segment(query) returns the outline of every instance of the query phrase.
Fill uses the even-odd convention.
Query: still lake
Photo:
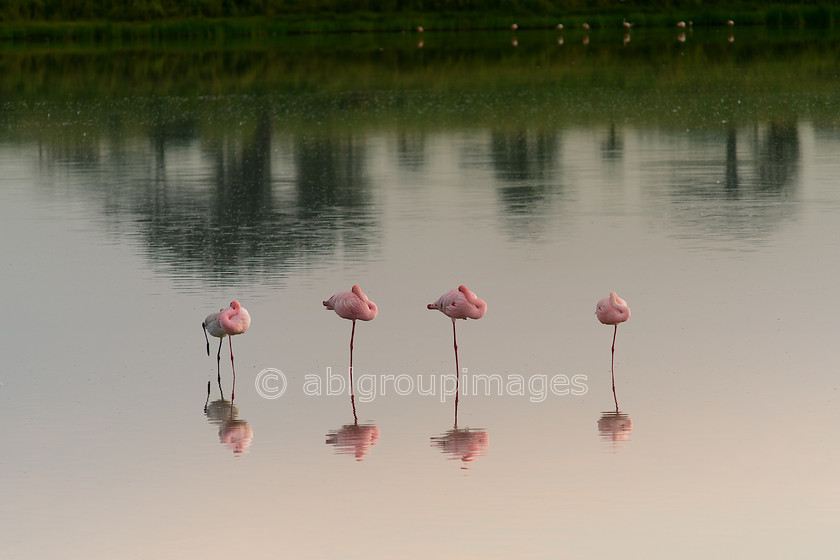
[[[313,36],[205,44],[0,46],[0,205],[5,305],[0,382],[4,450],[0,456],[0,555],[4,558],[606,558],[826,558],[836,554],[840,506],[838,420],[837,279],[840,274],[840,38],[836,34],[739,30],[565,32]],[[486,316],[457,325],[462,390],[455,422],[451,320],[425,306],[463,283],[488,303]],[[251,328],[235,339],[235,399],[227,340],[222,348],[219,387],[213,338],[208,356],[200,322],[236,298],[251,312]],[[380,308],[375,321],[355,325],[353,404],[345,386],[351,324],[323,308],[322,300],[357,283]],[[618,328],[615,350],[616,412],[610,381],[612,329],[594,318],[596,302],[614,290],[629,303],[633,317]]]

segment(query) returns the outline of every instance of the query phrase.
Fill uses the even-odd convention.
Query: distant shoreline
[[[680,25],[699,27],[747,26],[832,28],[840,25],[840,3],[833,5],[773,5],[751,9],[740,7],[699,6],[692,8],[674,8],[668,12],[648,12],[630,9],[593,13],[577,12],[545,15],[468,11],[444,13],[368,12],[307,14],[302,12],[271,16],[210,18],[199,17],[148,18],[139,21],[111,20],[62,20],[59,16],[47,21],[0,16],[0,41],[78,40],[109,41],[160,39],[216,39],[328,33],[477,31],[482,30],[513,30],[558,29],[583,31],[587,25],[592,33],[602,29],[621,29],[626,21],[633,28],[665,28]]]

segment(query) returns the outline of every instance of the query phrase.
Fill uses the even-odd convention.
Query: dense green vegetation
[[[730,31],[722,29],[696,30],[680,43],[677,30],[638,30],[626,46],[620,30],[603,30],[584,45],[582,31],[566,32],[564,45],[559,45],[557,32],[533,32],[521,36],[515,49],[508,32],[445,33],[429,34],[420,49],[416,35],[376,34],[301,36],[217,43],[197,41],[115,47],[97,44],[39,45],[8,45],[0,49],[0,108],[0,137],[76,142],[111,135],[116,126],[121,136],[142,137],[160,131],[180,137],[187,128],[196,136],[223,138],[238,130],[254,129],[266,118],[284,133],[313,134],[326,130],[352,134],[367,129],[422,130],[431,127],[519,129],[617,123],[647,127],[723,129],[772,121],[793,123],[802,118],[824,126],[840,126],[840,35],[803,30],[783,33],[757,28]]]
[[[691,21],[696,26],[723,26],[730,19],[744,25],[831,27],[840,21],[840,0],[824,2],[778,0],[771,3],[713,0],[318,0],[74,0],[0,0],[0,39],[37,38],[125,39],[139,37],[198,37],[265,36],[274,34],[356,30],[377,31],[413,30],[420,26],[432,30],[509,28],[515,21],[521,28],[553,28],[561,21],[568,27],[579,27],[584,21],[594,28],[620,27],[625,18],[636,26],[673,26],[678,20]]]

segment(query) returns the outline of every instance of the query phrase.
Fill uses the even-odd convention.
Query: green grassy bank
[[[286,34],[352,32],[416,32],[420,26],[427,32],[449,30],[508,29],[515,23],[520,30],[554,28],[561,23],[568,29],[580,28],[586,22],[592,29],[621,27],[625,20],[637,27],[672,27],[680,20],[698,27],[725,26],[730,19],[739,26],[798,27],[833,27],[840,24],[840,2],[780,2],[771,4],[711,1],[597,1],[593,2],[533,0],[483,2],[464,0],[460,2],[415,0],[407,2],[365,1],[350,3],[339,0],[258,1],[202,0],[176,3],[172,0],[138,1],[129,3],[100,0],[43,0],[39,2],[9,0],[0,3],[0,40],[128,40],[145,39],[257,37]]]

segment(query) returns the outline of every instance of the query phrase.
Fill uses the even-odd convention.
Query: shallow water
[[[448,96],[423,91],[383,117],[365,103],[345,105],[354,95],[368,100],[371,90],[331,83],[290,105],[288,91],[231,93],[196,110],[202,92],[151,94],[137,110],[111,93],[42,97],[42,107],[66,120],[49,124],[35,99],[11,101],[0,143],[0,205],[7,315],[0,394],[5,412],[0,552],[11,558],[267,557],[334,558],[553,558],[557,557],[704,558],[723,550],[742,558],[822,557],[836,549],[833,533],[840,519],[833,424],[839,408],[835,349],[840,203],[837,123],[820,110],[799,119],[760,119],[748,111],[733,122],[699,126],[607,120],[520,125],[418,120],[418,108],[452,114]],[[250,331],[235,338],[235,399],[228,343],[222,344],[219,387],[215,356],[207,356],[200,321],[235,298],[251,311]],[[456,419],[451,321],[425,305],[463,283],[489,303],[486,317],[457,324],[461,387]],[[380,308],[376,320],[355,326],[353,401],[346,388],[350,323],[323,309],[322,301],[357,283]],[[617,413],[610,383],[612,329],[594,319],[595,303],[613,290],[629,302],[633,317],[617,329],[615,356]],[[304,125],[315,104],[308,96],[326,96],[330,126]],[[474,92],[494,114],[511,92]],[[375,88],[380,99],[403,99],[404,90]],[[351,125],[361,111],[374,119],[365,126]]]

